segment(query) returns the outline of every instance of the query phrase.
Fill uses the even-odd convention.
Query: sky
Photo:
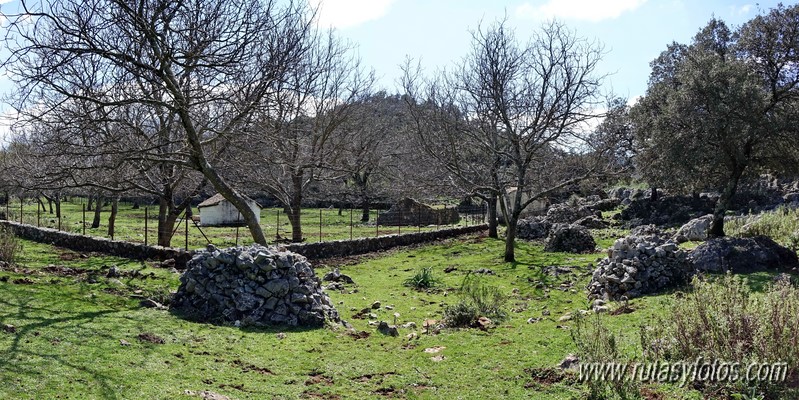
[[[339,35],[355,44],[363,65],[373,69],[378,79],[377,85],[390,93],[399,92],[400,65],[409,57],[420,62],[426,72],[434,72],[458,61],[469,52],[471,33],[482,23],[486,25],[506,17],[521,41],[528,38],[546,21],[554,18],[564,23],[579,36],[602,43],[606,53],[596,72],[609,75],[605,81],[605,91],[627,98],[630,103],[645,93],[650,70],[649,63],[672,42],[686,43],[714,16],[725,21],[732,27],[741,25],[759,13],[775,6],[779,1],[762,0],[758,2],[710,0],[308,0],[312,6],[320,7],[318,24],[322,27],[333,27]],[[6,104],[0,103],[0,140],[4,138],[14,114]],[[0,0],[0,11],[12,12],[18,9],[18,0]],[[13,89],[4,72],[0,70],[0,97]]]

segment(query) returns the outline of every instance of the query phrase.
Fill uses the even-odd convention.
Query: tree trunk
[[[651,190],[650,201],[653,202],[657,202],[659,196],[657,187],[653,187]]]
[[[370,201],[367,195],[362,198],[361,204],[362,214],[361,218],[361,222],[366,223],[364,222],[369,222],[370,218]]]
[[[132,204],[132,209],[135,210],[136,210],[140,209],[140,205],[139,201],[134,201],[133,206]]]
[[[60,192],[57,192],[55,196],[54,201],[56,210],[56,218],[60,218],[62,217],[61,210],[61,197]]]
[[[100,195],[95,196],[95,201],[94,218],[92,224],[90,227],[93,228],[99,228],[100,224],[102,205],[103,204],[102,199]]]
[[[89,194],[87,198],[87,205],[86,210],[89,211],[93,211],[93,204],[94,196],[90,194]]]
[[[495,193],[494,195],[490,196],[486,204],[487,206],[487,220],[489,231],[488,236],[491,238],[498,238],[498,229],[497,206],[497,197]]]
[[[506,225],[507,228],[506,233],[505,247],[504,260],[506,262],[515,262],[515,243],[516,229],[518,221],[518,216],[515,211],[510,213],[511,215],[507,218]]]
[[[301,221],[302,182],[302,174],[294,174],[292,177],[292,184],[293,188],[289,206],[288,209],[288,216],[292,229],[292,242],[302,242],[303,240]]]
[[[713,220],[710,228],[708,232],[708,237],[721,237],[725,236],[724,227],[724,217],[731,204],[732,199],[736,192],[739,181],[744,171],[744,167],[740,167],[734,169],[727,183],[718,200],[714,209]]]
[[[48,197],[46,197],[47,203],[48,201],[49,214],[53,214],[54,212],[53,207],[53,203],[52,198]]]
[[[118,205],[119,197],[115,196],[112,201],[111,207],[111,211],[109,216],[108,225],[108,233],[109,237],[114,238],[115,228],[115,221],[117,216],[118,210]]]

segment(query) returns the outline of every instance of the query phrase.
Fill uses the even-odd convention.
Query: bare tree
[[[12,54],[2,61],[2,66],[10,70],[17,84],[16,103],[18,110],[32,121],[54,112],[64,99],[78,99],[94,106],[93,114],[118,115],[119,108],[133,105],[145,108],[164,121],[174,120],[173,129],[181,131],[180,145],[166,153],[139,151],[141,159],[184,166],[200,172],[210,184],[239,210],[256,243],[266,243],[258,218],[247,205],[245,198],[219,171],[217,158],[246,126],[256,112],[263,111],[281,90],[278,86],[287,80],[286,73],[301,67],[309,50],[306,39],[310,31],[312,13],[302,4],[271,1],[243,0],[175,2],[168,0],[49,0],[32,4],[23,0],[20,13],[2,15],[9,21],[4,42]]]
[[[242,170],[247,183],[266,191],[279,200],[285,207],[292,229],[292,240],[298,242],[303,240],[300,215],[306,189],[314,182],[339,179],[346,173],[338,164],[344,146],[349,138],[340,128],[341,124],[351,117],[353,108],[369,90],[373,80],[372,74],[362,72],[358,59],[350,55],[352,46],[334,37],[331,31],[312,31],[302,43],[307,49],[298,65],[285,73],[283,79],[274,86],[274,102],[257,113],[245,136],[233,144],[238,153],[252,153],[251,157],[228,161],[232,167]]]
[[[601,157],[575,156],[575,152],[589,155],[597,151],[588,140],[587,123],[601,115],[597,110],[601,108],[600,86],[603,78],[595,73],[602,54],[601,46],[580,38],[558,22],[551,22],[541,27],[526,44],[520,43],[504,20],[472,33],[472,51],[451,71],[444,71],[434,79],[422,83],[418,73],[407,67],[404,86],[408,92],[410,106],[418,117],[418,135],[428,153],[436,156],[457,179],[458,184],[465,185],[474,194],[489,199],[498,197],[507,225],[504,260],[515,261],[514,247],[517,222],[523,210],[534,201],[595,174],[606,166]],[[579,169],[573,165],[579,161]]]

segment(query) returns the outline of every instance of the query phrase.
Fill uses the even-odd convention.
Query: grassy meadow
[[[179,274],[144,263],[93,254],[82,254],[25,240],[17,264],[0,271],[0,327],[0,372],[6,385],[0,386],[0,398],[151,399],[185,398],[211,391],[233,399],[296,398],[499,398],[584,399],[588,387],[555,368],[565,356],[576,351],[570,335],[574,321],[558,321],[563,315],[590,308],[584,292],[592,265],[601,254],[544,253],[541,244],[519,242],[516,263],[501,263],[502,241],[479,235],[314,266],[320,276],[335,265],[354,279],[355,285],[329,293],[341,316],[355,327],[355,334],[340,328],[309,330],[254,329],[187,322],[164,310],[139,306],[145,297],[164,302],[177,287]],[[488,329],[446,329],[427,333],[424,320],[441,320],[444,307],[457,301],[457,289],[469,271],[486,267],[495,273],[481,278],[509,297],[509,317]],[[671,293],[632,300],[634,312],[602,317],[612,330],[619,333],[620,348],[634,357],[638,343],[638,326],[664,314],[674,301]],[[368,320],[351,318],[377,300],[381,303],[376,319],[401,325],[399,337],[382,336]],[[441,283],[435,290],[417,291],[402,284],[421,268],[429,268]],[[697,391],[669,386],[646,386],[646,391],[670,398],[702,398]],[[566,266],[569,271],[556,275],[544,266]],[[112,264],[122,272],[119,278],[105,277]],[[598,241],[603,248],[615,239],[611,233]]]

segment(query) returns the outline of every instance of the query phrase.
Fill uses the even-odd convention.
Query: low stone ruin
[[[410,198],[404,198],[394,205],[387,211],[378,215],[377,223],[380,225],[393,226],[416,226],[439,225],[448,225],[457,223],[460,219],[457,209],[453,207],[452,208],[436,209]]]
[[[587,206],[569,206],[571,205],[560,203],[562,204],[555,204],[549,207],[545,219],[548,223],[558,223],[571,224],[582,218],[589,216],[596,215],[598,212]],[[599,216],[601,217],[601,212]]]
[[[658,235],[643,235],[639,236],[630,236],[617,240],[608,252],[608,257],[600,261],[588,286],[589,299],[618,300],[623,297],[630,298],[637,297],[644,294],[657,292],[664,288],[678,285],[684,283],[692,273],[692,268],[686,252],[678,248],[677,244]]]
[[[552,252],[590,253],[595,251],[596,244],[590,233],[585,227],[579,225],[555,224],[551,229],[545,245],[545,251]]]
[[[255,326],[285,326],[322,327],[326,321],[339,322],[339,317],[329,298],[322,290],[319,280],[304,256],[275,248],[257,245],[219,249],[209,244],[207,250],[198,251],[188,263],[186,272],[180,278],[181,284],[170,306],[174,310],[190,319],[204,322],[227,323]]]
[[[729,237],[713,238],[702,244],[692,251],[690,257],[695,269],[699,271],[718,273],[724,272],[747,273],[758,271],[775,271],[788,272],[799,267],[796,253],[778,244],[768,237],[762,236],[758,236],[751,238],[741,238]]]

